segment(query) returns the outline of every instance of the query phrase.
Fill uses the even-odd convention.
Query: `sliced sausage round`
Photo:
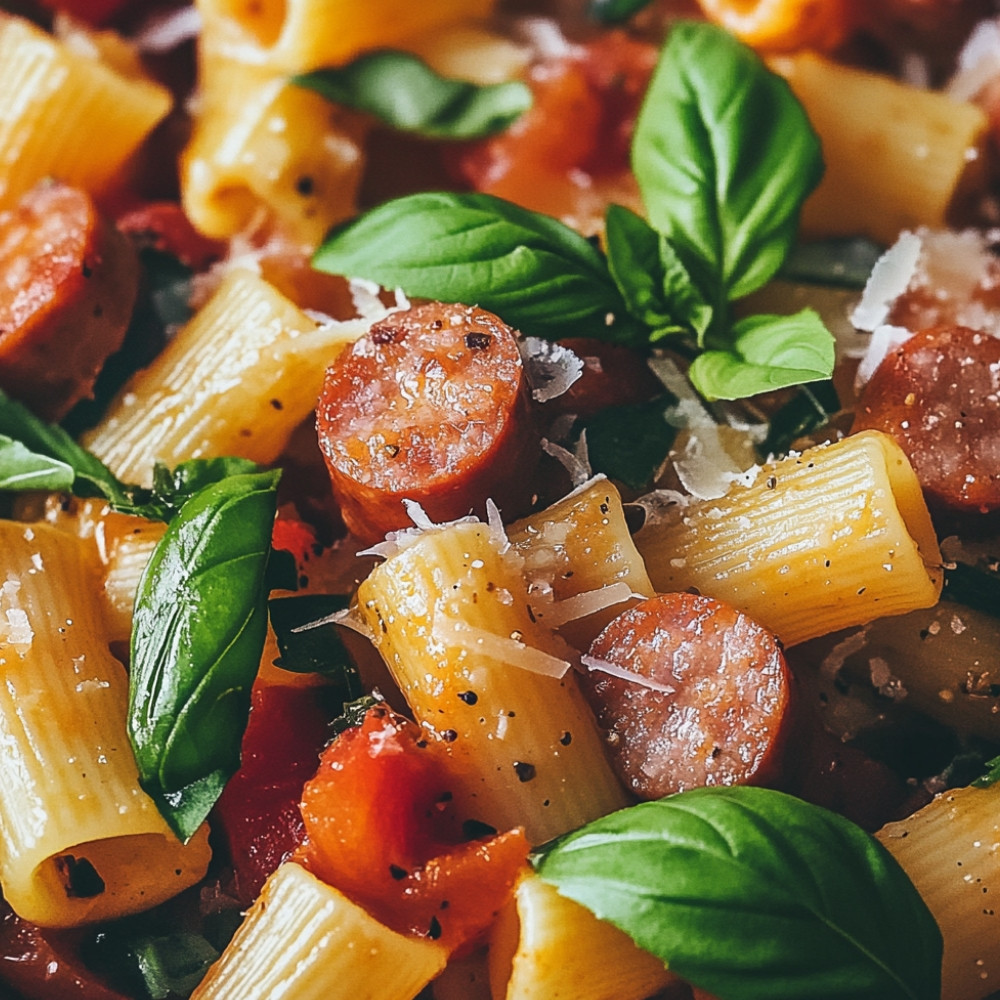
[[[108,356],[121,346],[135,301],[139,277],[138,257],[129,240],[99,216],[91,197],[83,191],[60,183],[44,182],[29,191],[13,210],[0,214],[0,388],[48,420],[60,420],[76,402],[91,395],[94,383]]]
[[[863,391],[852,430],[878,429],[892,435],[909,457],[929,502],[937,507],[963,512],[988,512],[1000,508],[1000,339],[963,326],[942,326],[921,331],[886,356]]]
[[[693,787],[774,782],[780,775],[780,758],[789,728],[790,677],[776,636],[734,608],[716,599],[684,593],[671,593],[644,600],[612,621],[590,646],[589,672],[582,678],[585,692],[606,734],[611,758],[620,778],[641,798],[654,799]]]
[[[495,315],[470,306],[428,303],[377,321],[367,335],[341,354],[328,371],[317,409],[319,439],[344,521],[354,534],[368,542],[412,524],[401,501],[405,498],[417,501],[434,521],[455,519],[474,511],[483,515],[486,499],[491,497],[508,516],[524,505],[540,452],[532,405],[515,333]]]

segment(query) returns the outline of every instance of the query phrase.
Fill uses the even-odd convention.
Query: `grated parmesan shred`
[[[532,398],[539,402],[547,402],[562,395],[581,377],[584,366],[584,361],[568,348],[555,342],[536,337],[526,337],[518,344],[527,381],[532,391]]]
[[[435,615],[433,623],[431,637],[447,648],[461,647],[466,649],[473,648],[477,653],[503,664],[514,666],[534,673],[560,679],[568,672],[572,665],[570,661],[528,645],[513,637],[502,636],[442,615]]]
[[[676,689],[668,685],[661,684],[641,674],[627,669],[605,660],[585,654],[580,657],[581,664],[589,671],[603,673],[621,680],[667,695],[674,694]]]
[[[592,590],[583,592],[560,601],[550,601],[537,606],[532,604],[532,611],[538,619],[549,627],[556,628],[568,622],[577,620],[634,598],[642,600],[644,595],[636,594],[623,580]]]

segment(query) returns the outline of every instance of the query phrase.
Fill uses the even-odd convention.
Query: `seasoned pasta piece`
[[[0,882],[6,899],[20,916],[44,926],[69,926],[121,916],[151,907],[197,882],[205,874],[210,856],[205,826],[183,847],[138,784],[137,770],[126,732],[127,677],[124,668],[107,650],[96,568],[88,557],[85,543],[49,526],[0,522],[6,576],[0,590],[4,626],[0,635],[0,745]]]
[[[829,61],[809,51],[773,60],[773,67],[787,78],[821,138],[826,169],[824,177],[803,208],[802,225],[806,233],[816,236],[865,234],[878,241],[891,245],[902,229],[945,226],[949,206],[965,184],[969,185],[985,154],[986,117],[978,107],[937,92],[919,89],[879,74]]]
[[[693,589],[726,601],[767,627],[788,645],[883,616],[934,605],[942,587],[941,556],[916,475],[899,446],[881,432],[865,432],[762,467],[750,486],[734,485],[723,498],[677,508],[665,520],[645,526],[635,539],[658,592]]]
[[[636,599],[653,596],[653,587],[629,531],[619,492],[604,476],[598,476],[557,503],[508,527],[509,540],[524,559],[524,570],[531,594],[538,596],[532,607],[537,619],[554,628],[575,647],[584,651],[603,628]]]
[[[192,995],[191,1000],[269,1000],[281,996],[293,996],[298,1000],[409,1000],[446,966],[447,950],[432,941],[402,936],[384,926],[360,907],[292,861],[282,864],[271,876],[230,944]]]
[[[1000,939],[996,932],[995,896],[1000,890],[1000,783],[985,789],[971,787],[945,792],[908,819],[885,825],[876,836],[906,871],[939,924],[944,941],[942,1000],[966,1000],[992,993],[1000,983]]]
[[[451,23],[487,17],[492,10],[495,0],[425,0],[421,4],[408,0],[367,0],[363,5],[351,0],[264,0],[252,4],[235,0],[199,0],[198,5],[204,20],[204,45],[250,64],[261,65],[276,73],[297,72],[344,63],[365,51],[376,48],[398,48],[410,36],[439,29]]]
[[[374,570],[357,592],[357,610],[419,722],[449,745],[457,773],[455,799],[458,810],[501,830],[523,825],[530,843],[540,843],[627,803],[627,798],[605,758],[596,726],[572,676],[564,676],[570,651],[535,619],[526,594],[518,556],[504,552],[488,526],[474,521],[429,530]]]
[[[51,176],[96,194],[106,189],[116,177],[122,165],[152,129],[169,112],[172,100],[167,89],[144,78],[123,76],[95,58],[72,49],[21,19],[0,16],[0,105],[0,205],[9,207],[38,181]]]
[[[527,874],[516,885],[514,898],[497,922],[492,935],[489,957],[492,995],[499,1000],[550,1000],[553,996],[568,1000],[643,1000],[679,981],[656,957],[640,950],[627,935],[593,915],[590,911],[558,893],[556,889],[533,874]]]
[[[306,315],[263,280],[248,271],[233,270],[213,296],[148,368],[135,374],[112,402],[100,423],[86,435],[85,444],[124,480],[149,485],[156,460],[172,467],[190,458],[238,455],[264,464],[280,455],[291,434],[315,406],[325,366],[341,348],[361,335],[368,324],[361,321],[321,324]]]
[[[311,248],[318,244],[328,229],[356,212],[356,196],[364,165],[363,142],[369,126],[357,115],[337,107],[315,93],[290,83],[285,76],[263,74],[259,67],[205,54],[202,58],[202,77],[207,96],[195,119],[192,137],[181,162],[182,199],[186,212],[200,230],[213,237],[230,237],[262,217],[278,223],[291,238]]]

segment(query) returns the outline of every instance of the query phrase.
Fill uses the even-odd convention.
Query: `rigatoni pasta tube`
[[[943,935],[942,1000],[961,1000],[993,994],[1000,985],[1000,936],[997,932],[997,901],[1000,896],[1000,783],[984,789],[969,787],[944,793],[906,820],[885,825],[876,835],[907,873],[937,922]]]
[[[597,634],[637,597],[652,597],[654,592],[645,566],[636,548],[626,522],[619,492],[605,477],[599,476],[549,507],[508,527],[508,537],[524,560],[524,571],[533,600],[533,613],[538,620],[553,627],[577,648],[585,651]],[[549,594],[553,601],[549,604],[534,597]]]
[[[85,438],[85,444],[123,480],[149,485],[156,460],[172,467],[190,458],[236,455],[266,464],[278,457],[292,433],[315,406],[327,365],[344,346],[365,332],[369,323],[359,320],[322,325],[306,315],[270,285],[249,271],[232,270],[217,291],[149,367],[136,373],[114,399],[99,424]]]
[[[170,831],[151,799],[139,788],[137,770],[126,732],[127,677],[123,666],[108,653],[96,567],[87,559],[86,543],[50,526],[0,522],[0,547],[4,560],[4,581],[0,586],[0,825],[0,875],[4,896],[18,915],[43,926],[72,926],[86,922],[112,919],[156,905],[198,881],[205,873],[210,857],[206,826],[184,847]]]
[[[457,811],[503,830],[523,825],[530,843],[542,842],[628,803],[627,797],[607,763],[595,723],[571,674],[561,677],[535,672],[555,666],[568,651],[531,615],[519,558],[512,550],[502,554],[489,526],[476,522],[431,529],[376,568],[358,589],[359,612],[419,723],[448,743],[457,771],[455,798]]]
[[[658,959],[639,948],[628,936],[572,900],[564,897],[534,874],[527,874],[518,882],[512,902],[500,916],[491,935],[489,959],[491,987],[494,1000],[607,1000],[644,1000],[680,980]]]
[[[144,78],[127,78],[94,58],[71,48],[25,21],[4,15],[0,17],[0,64],[5,69],[0,77],[0,206],[9,207],[36,182],[51,176],[98,194],[117,176],[120,168],[156,124],[168,113],[173,102],[167,89]]]
[[[273,1000],[278,997],[293,997],[297,1000],[410,1000],[445,967],[447,951],[430,940],[405,937],[384,926],[357,905],[292,861],[281,864],[270,877],[231,942],[194,992],[190,1000]]]
[[[728,602],[769,628],[787,645],[879,618],[935,604],[942,586],[941,556],[919,484],[903,451],[888,435],[867,431],[762,467],[751,486],[735,485],[723,498],[679,508],[667,520],[645,526],[635,538],[657,592],[695,590]]]
[[[957,101],[944,94],[911,86],[889,77],[833,62],[808,51],[795,56],[772,60],[772,67],[786,77],[822,141],[826,171],[820,184],[804,204],[801,223],[805,233],[817,236],[865,234],[882,243],[893,244],[901,230],[920,227],[945,228],[947,211],[968,170],[982,170],[988,122],[983,110],[970,103]]]
[[[364,118],[335,105],[310,90],[291,84],[285,76],[262,76],[260,68],[204,54],[200,65],[206,97],[195,118],[192,137],[181,161],[182,202],[190,218],[201,231],[216,238],[231,237],[263,217],[279,223],[292,239],[315,248],[330,227],[354,214],[364,164],[363,142],[369,126]]]
[[[344,63],[372,48],[402,48],[408,36],[432,30],[454,22],[487,17],[493,9],[494,0],[379,0],[266,0],[250,4],[236,0],[199,0],[198,4],[204,23],[201,44],[217,48],[228,56],[281,73],[297,72]]]

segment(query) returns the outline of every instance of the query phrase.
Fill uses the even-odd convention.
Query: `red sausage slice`
[[[698,786],[772,782],[778,775],[781,751],[789,726],[790,679],[775,636],[729,605],[714,599],[681,592],[649,598],[618,617],[592,642],[590,656],[645,678],[659,689],[592,669],[583,679],[584,689],[607,736],[612,761],[621,779],[641,798],[653,799]]]
[[[884,358],[862,393],[853,430],[879,429],[893,436],[907,454],[929,501],[937,506],[963,512],[988,512],[1000,508],[1000,339],[963,326],[946,326],[927,329],[915,335]]]
[[[514,514],[525,498],[540,451],[532,414],[532,406],[515,333],[493,314],[468,306],[430,303],[391,316],[374,325],[366,336],[340,355],[328,371],[317,409],[317,426],[334,493],[348,528],[361,539],[371,542],[411,524],[401,501],[406,498],[418,501],[433,520],[442,521],[484,511],[485,500],[492,497],[505,514]]]
[[[127,238],[99,216],[91,199],[84,191],[57,183],[42,183],[28,192],[15,209],[0,215],[0,387],[48,420],[60,420],[76,402],[91,395],[94,382],[108,356],[121,346],[137,293],[139,270],[137,255]]]

